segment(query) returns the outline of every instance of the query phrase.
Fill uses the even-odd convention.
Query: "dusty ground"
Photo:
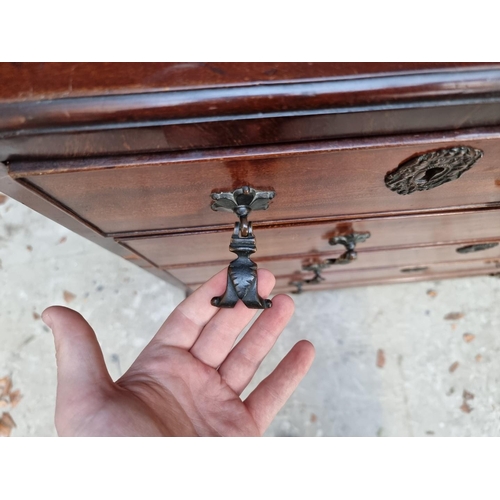
[[[317,358],[308,376],[269,429],[268,436],[500,436],[500,314],[498,307],[500,296],[500,280],[486,277],[435,282],[384,286],[311,293],[295,296],[296,314],[280,340],[257,374],[256,382],[264,377],[296,341],[302,338],[310,339],[317,348]],[[8,413],[18,427],[12,428],[12,436],[54,436],[53,422],[56,376],[52,336],[38,316],[50,304],[68,305],[80,311],[96,329],[111,373],[116,378],[125,370],[183,296],[178,290],[12,200],[0,198],[0,379],[9,376],[13,383],[10,393],[18,389],[23,398],[12,406],[7,395],[0,399],[0,412]],[[0,432],[10,426],[0,421]]]

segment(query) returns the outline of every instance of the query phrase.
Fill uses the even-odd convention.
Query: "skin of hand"
[[[55,422],[59,436],[261,436],[310,368],[314,357],[314,347],[307,341],[298,342],[268,377],[263,380],[243,402],[240,397],[293,314],[294,306],[292,299],[286,295],[275,295],[272,308],[264,310],[241,340],[234,346],[236,339],[256,313],[239,301],[234,309],[219,309],[209,304],[212,297],[222,295],[226,285],[226,269],[217,274],[182,302],[167,319],[127,372],[114,383],[107,370],[103,355],[93,330],[80,314],[66,307],[52,306],[44,311],[42,318],[52,330],[55,342],[57,366],[57,392]],[[261,297],[269,297],[276,279],[268,270],[258,270],[258,286]]]

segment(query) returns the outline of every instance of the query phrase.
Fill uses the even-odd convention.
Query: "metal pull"
[[[321,275],[321,271],[325,268],[331,266],[329,260],[324,260],[326,261],[313,263],[311,264],[303,265],[302,268],[305,271],[313,272],[314,274],[313,278],[308,279],[304,279],[301,281],[305,284],[319,284],[326,279]]]
[[[214,201],[211,206],[214,211],[233,211],[239,218],[239,222],[236,222],[230,244],[229,250],[237,255],[237,259],[233,260],[228,267],[226,291],[223,295],[212,299],[211,304],[216,307],[233,308],[240,298],[248,308],[257,309],[264,309],[272,307],[272,301],[261,297],[258,293],[257,272],[257,264],[250,259],[250,255],[257,251],[251,223],[247,220],[252,210],[266,210],[269,206],[270,201],[275,197],[275,191],[258,191],[247,186],[245,186],[232,192],[213,193],[211,196]]]
[[[299,294],[303,293],[303,286],[311,284],[319,284],[326,279],[321,275],[321,271],[324,267],[328,267],[329,264],[325,264],[325,262],[322,263],[318,263],[307,265],[303,265],[302,268],[305,271],[310,271],[314,272],[313,278],[307,279],[303,279],[295,281],[292,281],[288,284],[294,286],[298,288],[290,293]]]
[[[329,243],[331,245],[335,245],[340,244],[344,246],[347,250],[341,256],[335,259],[327,259],[328,265],[341,265],[348,264],[353,261],[357,259],[357,253],[355,249],[357,244],[365,242],[371,235],[368,231],[364,233],[352,233],[345,235],[337,236],[330,238]]]
[[[325,280],[321,273],[323,269],[327,268],[333,265],[341,265],[348,264],[357,258],[356,245],[359,243],[365,242],[370,236],[370,232],[360,233],[353,233],[355,232],[344,235],[332,237],[329,241],[330,245],[342,244],[346,249],[346,250],[340,257],[327,259],[320,262],[307,263],[302,265],[302,270],[315,273],[313,277],[309,279],[303,279],[299,281],[293,281],[288,284],[298,287],[297,290],[292,292],[298,294],[302,293],[302,288],[304,284],[319,284]]]
[[[416,266],[418,267],[404,268],[400,269],[400,272],[406,273],[410,273],[423,272],[429,269],[427,266]]]
[[[456,252],[463,254],[471,253],[475,252],[482,251],[493,248],[499,245],[498,241],[492,243],[487,243],[471,245],[466,246],[462,247],[456,249]]]
[[[328,259],[324,261],[309,264],[305,264],[301,267],[303,271],[313,272],[314,274],[313,278],[299,280],[290,282],[289,285],[297,286],[297,290],[292,291],[291,293],[300,294],[304,291],[302,289],[303,285],[314,285],[319,284],[326,279],[321,275],[321,271],[325,268],[330,266],[331,264]]]
[[[304,282],[302,281],[293,281],[288,284],[296,287],[298,289],[291,291],[291,293],[296,294],[300,294],[304,291],[302,289]]]

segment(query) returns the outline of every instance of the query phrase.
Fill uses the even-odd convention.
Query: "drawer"
[[[181,64],[163,68],[122,66],[119,72],[86,65],[4,66],[11,81],[0,93],[0,191],[75,232],[177,286],[207,279],[236,257],[228,249],[235,218],[232,213],[211,211],[211,194],[249,186],[259,190],[273,190],[276,194],[268,210],[250,213],[257,241],[256,263],[273,271],[284,287],[307,261],[338,257],[345,248],[329,245],[330,238],[351,233],[372,233],[369,239],[356,247],[360,258],[351,264],[326,270],[327,281],[311,290],[368,283],[487,272],[500,258],[496,248],[473,254],[456,254],[457,246],[500,241],[500,65],[440,63],[429,66],[401,63],[389,67],[361,64],[231,64],[220,67]],[[412,179],[420,190],[404,195],[396,193],[395,173],[405,171],[398,180]],[[477,162],[461,165],[462,151],[474,152]],[[431,155],[441,155],[438,163],[427,167],[418,162]],[[404,267],[425,267],[419,271],[402,273]]]
[[[475,208],[500,206],[500,132],[485,132],[335,141],[294,145],[231,149],[155,155],[97,158],[67,161],[11,162],[9,172],[12,177],[49,197],[104,234],[113,236],[155,230],[183,231],[211,227],[227,227],[234,223],[234,214],[211,211],[210,206],[210,192],[230,191],[247,184],[257,189],[274,189],[276,196],[268,210],[252,213],[252,220],[270,223],[304,220],[319,220],[444,211],[462,207]],[[406,195],[397,194],[386,186],[385,175],[416,155],[454,146],[468,146],[483,151],[483,157],[459,178],[435,188]],[[439,174],[435,169],[428,179]]]
[[[401,283],[426,280],[435,280],[448,279],[469,276],[495,275],[500,271],[496,263],[479,260],[467,262],[431,263],[418,271],[412,272],[403,272],[408,267],[391,267],[351,270],[338,269],[334,271],[328,270],[322,273],[324,280],[317,284],[303,284],[302,291],[317,291],[329,289],[389,283]],[[294,273],[289,276],[277,277],[273,293],[287,293],[297,291],[297,286],[291,283],[311,276],[307,274]],[[203,283],[195,283],[189,286],[192,290],[198,288]]]
[[[436,280],[467,276],[475,276],[495,274],[499,271],[496,262],[476,260],[478,261],[462,262],[430,263],[425,266],[415,266],[415,272],[406,272],[410,269],[408,266],[353,270],[349,272],[343,270],[335,272],[329,271],[323,273],[325,281],[318,284],[303,285],[303,289],[313,291],[317,289],[337,288],[384,283],[400,283],[425,280]],[[286,290],[295,292],[296,286],[290,284],[291,280],[287,277],[277,279],[275,292]]]
[[[333,274],[341,276],[348,280],[355,277],[358,271],[369,272],[375,269],[382,269],[398,267],[396,274],[399,277],[409,276],[429,272],[429,267],[436,263],[445,266],[449,265],[466,266],[476,269],[496,269],[500,264],[500,244],[496,243],[494,247],[470,253],[460,253],[456,251],[464,246],[449,245],[395,250],[382,250],[369,252],[359,251],[357,260],[345,265],[336,265],[325,268],[321,274]],[[323,260],[312,257],[301,258],[275,259],[263,261],[255,258],[260,267],[268,269],[278,278],[285,276],[302,275],[306,278],[311,278],[314,273],[301,271],[303,265]],[[204,282],[228,265],[226,263],[175,268],[165,269],[171,274],[181,281],[189,285]]]
[[[474,240],[500,240],[500,210],[485,210],[473,212],[406,217],[397,217],[348,221],[335,223],[330,222],[272,227],[256,227],[257,252],[254,259],[261,262],[277,256],[310,255],[324,255],[335,256],[342,252],[342,247],[332,246],[327,241],[333,236],[357,232],[369,232],[372,236],[365,242],[358,245],[358,251],[363,253],[382,248],[427,246],[439,243],[464,243]],[[232,230],[221,231],[184,235],[174,235],[145,238],[120,240],[127,246],[161,267],[182,266],[204,262],[226,262],[235,258],[229,251],[229,242]]]

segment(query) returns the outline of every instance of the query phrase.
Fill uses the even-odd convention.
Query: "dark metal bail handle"
[[[347,249],[342,255],[337,258],[326,259],[320,262],[315,262],[303,265],[301,270],[315,273],[313,277],[309,279],[302,279],[301,281],[291,282],[290,285],[297,286],[298,290],[292,293],[301,293],[303,284],[319,284],[325,280],[321,273],[323,269],[327,268],[333,265],[345,265],[357,259],[356,244],[364,242],[370,237],[370,232],[360,233],[356,233],[355,232],[344,235],[332,237],[329,241],[330,245],[334,245],[341,244]]]
[[[348,264],[357,259],[356,244],[365,242],[371,235],[369,232],[359,233],[352,232],[346,235],[337,236],[330,238],[329,243],[331,245],[342,244],[347,250],[340,257],[333,259],[327,259],[327,262],[331,265],[341,265]]]
[[[234,308],[239,299],[249,308],[256,309],[264,309],[272,307],[272,301],[261,297],[258,292],[257,264],[250,259],[250,255],[256,251],[255,238],[252,229],[252,224],[247,220],[251,210],[266,210],[276,194],[272,191],[258,191],[248,186],[244,186],[231,192],[215,193],[211,195],[213,202],[211,206],[212,210],[233,211],[239,219],[235,226],[230,245],[229,250],[237,255],[236,259],[231,262],[228,267],[227,282],[225,293],[218,297],[214,297],[211,302],[215,307]]]
[[[456,249],[456,252],[463,254],[471,253],[481,251],[487,250],[498,246],[500,244],[497,242],[493,242],[491,243],[485,243],[469,245],[461,247]]]
[[[325,260],[326,261],[314,263],[302,266],[302,270],[315,273],[313,277],[308,279],[303,279],[295,281],[290,282],[289,285],[297,286],[297,290],[291,292],[295,294],[300,294],[304,291],[302,289],[303,285],[314,285],[319,284],[326,279],[321,275],[321,271],[325,268],[330,266],[332,264]]]
[[[313,263],[311,264],[303,265],[302,268],[304,271],[313,272],[314,276],[309,279],[302,279],[303,284],[319,284],[326,279],[321,275],[321,271],[325,268],[330,266],[330,262],[326,261]]]
[[[291,293],[296,294],[301,294],[303,291],[303,286],[311,284],[319,284],[326,279],[321,275],[321,271],[324,266],[322,262],[318,264],[314,264],[307,266],[303,266],[302,269],[306,271],[310,271],[314,272],[314,276],[309,279],[303,279],[289,282],[289,285],[297,287],[295,291],[294,289]]]
[[[242,237],[247,237],[249,234],[249,224],[248,220],[246,216],[242,217],[240,217],[239,230]]]
[[[303,290],[302,289],[304,282],[302,281],[293,281],[288,284],[294,286],[298,289],[291,291],[291,293],[296,294],[301,294]]]

